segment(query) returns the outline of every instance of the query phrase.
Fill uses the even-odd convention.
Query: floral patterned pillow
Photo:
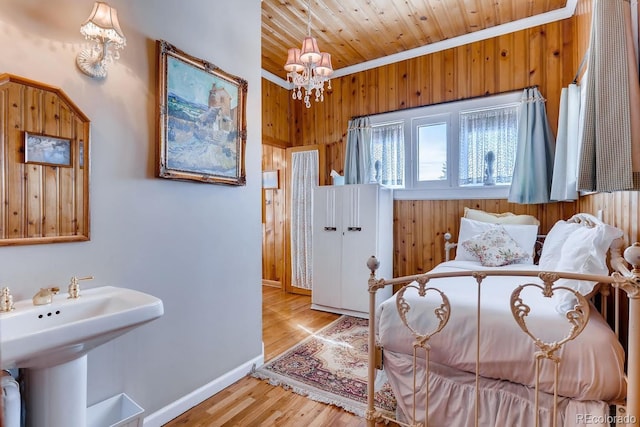
[[[465,249],[478,258],[482,265],[492,267],[502,266],[515,263],[523,259],[527,259],[530,255],[518,245],[516,241],[508,234],[502,225],[498,225],[461,243]]]

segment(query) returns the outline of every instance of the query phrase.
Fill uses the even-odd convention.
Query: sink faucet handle
[[[68,289],[69,297],[67,298],[73,299],[78,298],[80,295],[79,281],[82,280],[90,280],[94,278],[93,276],[88,276],[79,278],[75,276],[72,276],[70,282]]]
[[[12,296],[8,287],[3,287],[2,291],[0,295],[0,312],[8,312],[14,310],[13,296]]]
[[[42,288],[36,293],[32,299],[34,305],[43,305],[50,304],[53,300],[53,296],[59,292],[59,287],[50,287],[48,288]]]

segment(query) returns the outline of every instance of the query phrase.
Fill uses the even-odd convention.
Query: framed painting
[[[24,132],[24,153],[25,163],[33,163],[52,166],[68,167],[72,167],[72,160],[71,139],[63,138],[42,134]]]
[[[246,141],[246,107],[247,81],[226,72],[206,61],[187,54],[163,40],[159,40],[157,44],[159,53],[159,70],[158,74],[159,96],[158,120],[159,124],[159,163],[158,176],[162,178],[197,181],[207,183],[234,185],[246,185],[244,158]]]

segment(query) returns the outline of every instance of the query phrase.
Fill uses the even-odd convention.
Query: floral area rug
[[[368,320],[347,316],[343,316],[279,356],[266,363],[251,374],[255,377],[268,380],[272,384],[290,389],[313,400],[337,406],[362,417],[366,414],[367,402]],[[395,412],[396,401],[389,385],[378,370],[377,382],[375,402],[378,409],[391,414]]]

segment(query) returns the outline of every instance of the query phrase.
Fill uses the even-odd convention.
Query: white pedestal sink
[[[26,368],[27,427],[86,427],[87,389],[87,354],[91,349],[163,315],[163,302],[158,298],[135,290],[109,286],[84,290],[78,299],[68,299],[66,295],[56,295],[50,305],[34,306],[31,300],[17,301],[13,312],[0,313],[0,369]]]

